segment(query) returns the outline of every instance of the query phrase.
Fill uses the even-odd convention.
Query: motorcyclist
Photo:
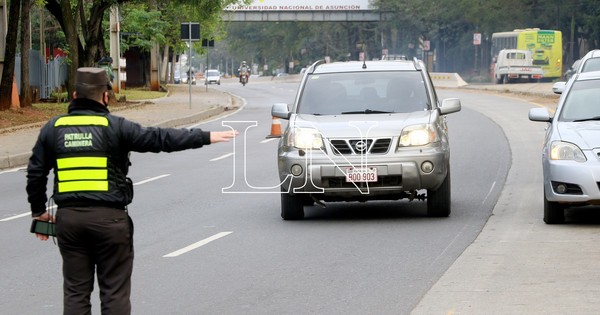
[[[110,82],[114,80],[114,75],[111,64],[113,63],[113,61],[112,57],[108,56],[104,56],[106,57],[103,57],[97,61],[98,67],[101,68],[105,69],[109,78]]]
[[[238,74],[240,83],[242,83],[242,76],[246,76],[246,82],[250,81],[249,80],[250,74],[250,69],[246,63],[246,61],[242,61],[242,62],[239,68],[238,69]]]

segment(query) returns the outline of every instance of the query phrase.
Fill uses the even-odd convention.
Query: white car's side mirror
[[[560,81],[562,82],[556,82],[552,87],[552,91],[556,94],[562,94],[566,86],[566,84],[567,82]]]

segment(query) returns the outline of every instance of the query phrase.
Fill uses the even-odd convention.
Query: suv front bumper
[[[449,149],[439,144],[415,149],[401,149],[382,155],[328,155],[319,151],[309,151],[302,154],[300,150],[294,149],[287,151],[280,149],[278,157],[278,163],[280,179],[283,184],[282,188],[290,193],[310,192],[327,196],[352,197],[366,198],[385,195],[397,195],[404,192],[422,189],[437,189],[443,182],[448,172],[449,162]],[[378,182],[360,183],[346,182],[346,172],[349,167],[360,168],[377,168]],[[422,171],[422,165],[428,162],[433,164],[433,170],[429,172]],[[292,168],[298,169],[299,165],[303,171],[297,175],[292,174]]]

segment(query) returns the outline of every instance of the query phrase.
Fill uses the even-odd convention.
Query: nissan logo
[[[354,146],[357,152],[361,152],[361,153],[366,151],[367,149],[367,143],[365,141],[359,140],[361,141],[356,142]]]

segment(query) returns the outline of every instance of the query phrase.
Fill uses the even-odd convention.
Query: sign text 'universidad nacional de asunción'
[[[233,4],[226,7],[225,11],[331,11],[354,10],[369,10],[369,0],[348,0],[344,1],[324,0],[317,1],[313,0],[306,0],[302,1],[296,0],[256,0],[248,5],[239,5]]]

